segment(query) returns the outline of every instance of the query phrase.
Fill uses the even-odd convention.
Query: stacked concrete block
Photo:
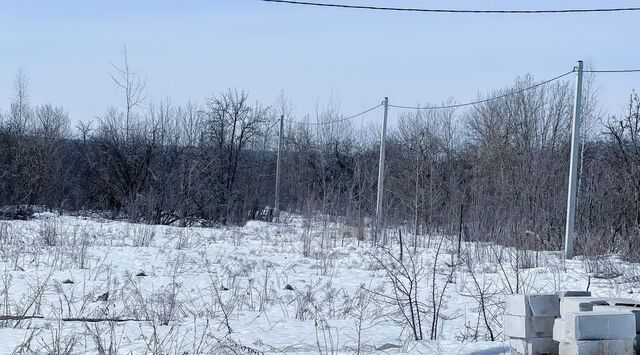
[[[559,342],[559,352],[564,355],[594,355],[599,354],[622,355],[634,355],[634,343],[636,334],[636,322],[635,315],[629,312],[613,310],[607,305],[605,310],[596,310],[572,312],[565,313],[562,318],[556,319],[553,330],[553,339]]]
[[[564,297],[560,299],[560,317],[564,317],[570,313],[590,311],[594,310],[593,309],[594,305],[601,305],[605,306],[610,304],[604,298],[590,297]]]
[[[551,295],[511,295],[506,298],[504,322],[505,333],[509,338],[511,354],[530,355],[554,354],[571,355],[593,355],[597,354],[624,355],[640,354],[640,303],[632,299],[600,297],[592,297],[589,292],[575,291],[566,291]]]
[[[612,306],[594,306],[594,311],[613,310],[624,312],[627,312],[633,314],[635,318],[635,327],[636,333],[635,337],[634,348],[635,354],[640,354],[640,305],[632,299],[633,302],[623,302],[617,303]]]
[[[555,354],[559,354],[558,349],[558,343],[549,338],[534,338],[526,339],[514,338],[510,338],[509,342],[511,354],[534,354],[539,355],[548,354],[550,355]]]
[[[616,340],[586,341],[563,342],[559,344],[559,353],[563,355],[572,355],[576,354],[583,355],[603,355],[634,354],[634,344],[632,340],[626,339],[620,339]]]
[[[519,294],[507,296],[504,320],[504,329],[505,333],[510,339],[511,354],[528,355],[539,355],[546,354],[553,355],[558,354],[558,344],[552,339],[553,333],[554,320],[558,317],[560,312],[559,298],[558,294],[526,295]]]
[[[555,317],[553,316],[540,316],[536,317],[528,316],[504,315],[504,322],[505,334],[511,337],[524,339],[537,338],[551,338],[553,335],[553,328]]]
[[[619,305],[624,306],[632,306],[638,303],[635,300],[626,298],[593,297],[583,297],[568,296],[560,298],[560,316],[564,318],[565,314],[584,311],[593,311],[595,306],[615,306]]]
[[[562,318],[563,327],[558,328],[563,331],[564,338],[578,340],[597,340],[620,339],[633,339],[635,336],[635,316],[631,313],[615,311],[606,310],[602,311],[592,311],[571,313]]]
[[[599,305],[595,305],[593,308],[594,311],[610,311],[608,310],[615,311],[624,312],[633,314],[635,318],[635,326],[636,332],[640,332],[640,307],[619,305],[603,306]]]

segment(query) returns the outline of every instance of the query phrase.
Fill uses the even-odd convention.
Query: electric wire
[[[317,126],[322,125],[326,125],[338,123],[347,121],[356,118],[372,111],[384,105],[381,103],[377,105],[359,113],[353,115],[330,121],[307,122],[290,120],[285,118],[284,121],[289,123],[303,125]]]
[[[575,69],[552,78],[522,89],[517,90],[493,97],[475,101],[457,104],[446,105],[438,106],[416,106],[394,105],[390,104],[387,106],[391,107],[405,109],[424,110],[428,110],[449,109],[470,106],[493,101],[521,93],[547,84],[560,79],[575,72]]]
[[[429,110],[450,109],[476,105],[497,100],[522,93],[550,83],[576,72],[575,68],[572,70],[567,72],[535,84],[528,87],[513,91],[500,95],[480,100],[457,104],[434,106],[412,106],[388,104],[388,107],[403,109],[424,110]],[[283,121],[293,124],[315,126],[326,125],[344,122],[363,115],[383,106],[383,102],[379,104],[359,113],[353,115],[330,121],[309,122],[301,121],[296,121],[284,118]],[[640,69],[617,69],[613,70],[583,70],[583,73],[633,73],[640,72]],[[275,126],[278,122],[277,120],[271,127]]]
[[[640,11],[640,7],[597,8],[573,9],[529,10],[475,10],[453,9],[412,8],[361,5],[354,5],[305,1],[283,0],[261,0],[265,2],[322,7],[327,7],[353,9],[376,10],[386,11],[409,12],[442,13],[469,14],[549,14],[572,13],[593,13],[616,12],[625,12]]]
[[[621,69],[617,70],[583,70],[584,73],[633,73],[640,72],[640,69]]]

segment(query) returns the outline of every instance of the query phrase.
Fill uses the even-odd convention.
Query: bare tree
[[[210,167],[213,178],[213,194],[219,209],[215,214],[225,223],[229,222],[235,206],[234,195],[240,165],[245,157],[245,150],[249,144],[260,132],[261,125],[268,119],[268,108],[258,104],[250,105],[247,92],[230,89],[226,92],[213,96],[207,100],[207,117],[205,138],[212,163]]]
[[[146,86],[146,80],[140,77],[140,72],[132,69],[129,64],[127,48],[125,44],[122,51],[123,61],[120,65],[111,64],[114,72],[111,76],[114,83],[124,92],[125,104],[125,141],[127,141],[129,137],[129,132],[131,121],[134,117],[135,113],[133,110],[137,107],[139,107],[146,98],[145,90]]]

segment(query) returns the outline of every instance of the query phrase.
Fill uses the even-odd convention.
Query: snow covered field
[[[457,261],[455,238],[418,236],[415,251],[411,234],[405,237],[402,261],[396,233],[389,233],[388,248],[373,248],[369,242],[358,242],[351,229],[334,224],[293,218],[279,225],[252,221],[241,227],[217,228],[185,228],[145,225],[85,218],[41,214],[31,221],[0,221],[0,353],[162,353],[166,354],[223,353],[285,353],[314,354],[393,353],[500,354],[509,351],[502,335],[503,295],[515,292],[541,292],[588,288],[597,296],[633,297],[640,289],[639,267],[611,258],[567,261],[566,271],[559,253],[518,252],[488,244],[463,243],[461,260]]]

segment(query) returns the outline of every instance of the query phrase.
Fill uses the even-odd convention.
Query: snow
[[[615,279],[589,278],[588,263],[578,258],[563,263],[560,252],[537,253],[538,267],[523,269],[514,267],[514,251],[486,243],[464,243],[463,248],[472,262],[457,266],[452,285],[447,283],[456,248],[455,238],[421,236],[415,260],[424,269],[419,279],[418,296],[421,305],[424,340],[414,341],[411,329],[397,316],[398,306],[392,301],[394,290],[386,273],[375,259],[384,254],[382,250],[342,234],[342,227],[333,223],[308,222],[295,216],[281,224],[250,221],[244,227],[188,228],[157,226],[39,213],[33,221],[0,221],[0,314],[5,315],[36,315],[37,319],[0,321],[0,353],[10,353],[21,345],[36,353],[60,352],[60,347],[73,342],[73,353],[96,353],[111,346],[119,353],[224,353],[226,349],[255,350],[266,354],[285,353],[360,353],[473,354],[508,354],[508,343],[501,331],[505,296],[516,291],[538,293],[589,289],[598,297],[634,297],[628,291],[639,292],[635,284],[624,277],[635,272],[637,265],[627,264],[612,256],[610,260],[623,275]],[[445,286],[436,339],[430,340],[433,293],[437,296]],[[485,309],[496,341],[490,341],[478,300],[478,290],[484,290],[486,299]],[[123,322],[84,322],[67,319],[68,318],[128,318]],[[397,243],[390,243],[389,255],[399,255]],[[96,301],[105,291],[110,293],[107,301]],[[403,255],[407,261],[414,248],[410,245]],[[434,269],[439,240],[444,241]]]

